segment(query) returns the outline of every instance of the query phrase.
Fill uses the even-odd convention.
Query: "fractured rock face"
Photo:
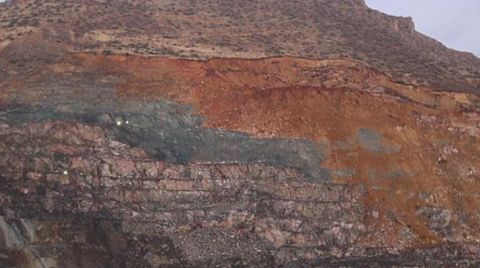
[[[239,263],[263,266],[289,264],[293,259],[314,260],[323,259],[327,263],[334,259],[367,256],[372,243],[383,244],[381,240],[361,241],[374,229],[364,223],[366,208],[362,201],[366,194],[362,186],[349,185],[311,181],[297,170],[254,164],[191,164],[186,166],[150,159],[147,155],[119,142],[112,142],[101,128],[69,123],[53,122],[8,127],[1,133],[5,138],[12,134],[33,141],[43,137],[41,144],[26,143],[3,154],[8,158],[0,168],[5,176],[1,189],[4,208],[20,209],[9,224],[4,217],[1,221],[4,249],[20,251],[33,257],[32,262],[47,259],[64,267],[89,267],[95,260],[81,260],[77,246],[102,257],[95,267],[105,267],[114,263],[130,266],[135,260],[140,267],[188,264],[206,266],[217,263]],[[428,220],[430,228],[436,231],[447,227],[451,220],[448,210],[422,209],[417,213]],[[73,154],[66,152],[47,156],[52,144],[58,144],[56,137],[74,133],[76,129],[83,129],[76,138],[66,142],[64,146],[75,145],[77,149]],[[38,255],[37,250],[48,252],[60,244],[66,245],[61,250],[46,256]],[[32,166],[37,156],[54,166]],[[31,168],[37,174],[34,178],[20,176]],[[24,218],[36,218],[35,227]],[[53,129],[58,135],[43,136]],[[93,242],[89,237],[91,231],[95,238]],[[39,156],[30,154],[33,148]],[[270,252],[280,252],[275,258]],[[87,137],[97,137],[94,142]],[[58,220],[52,221],[51,215]]]
[[[466,92],[478,91],[478,58],[451,51],[414,31],[412,20],[390,17],[368,9],[363,1],[229,1],[22,1],[0,5],[0,266],[33,268],[180,267],[474,267],[480,264],[480,159],[480,97]]]
[[[473,264],[477,262],[478,208],[476,171],[480,168],[476,159],[479,149],[475,132],[463,132],[461,126],[480,120],[472,114],[478,100],[475,95],[465,95],[460,103],[456,94],[414,89],[394,83],[370,69],[348,62],[320,62],[291,59],[269,59],[252,62],[244,60],[196,62],[182,60],[74,55],[80,73],[96,70],[100,75],[88,84],[71,79],[71,74],[61,73],[30,82],[35,90],[25,86],[9,88],[4,95],[5,104],[0,124],[0,168],[3,183],[0,188],[2,207],[12,212],[3,226],[4,263],[16,263],[15,254],[24,254],[28,263],[47,261],[60,267],[83,267],[254,266],[258,267],[308,265],[426,265],[432,263]],[[348,68],[352,78],[364,81],[366,89],[358,84],[336,79],[333,72],[341,72]],[[146,62],[153,78],[145,77],[139,63],[122,65],[129,60]],[[70,82],[81,89],[74,94],[75,102],[66,101]],[[183,88],[153,89],[165,79]],[[29,229],[15,234],[17,222],[31,222]],[[96,102],[91,94],[95,89],[102,90],[101,102]],[[55,97],[49,98],[58,85],[55,79],[62,81],[62,89]],[[369,84],[389,90],[372,91]],[[448,161],[437,162],[438,155],[448,157]],[[453,249],[461,255],[447,255]],[[317,67],[331,64],[328,70]],[[217,94],[211,88],[220,88]]]
[[[58,215],[68,225],[49,227],[63,229],[58,238],[46,237],[44,242],[54,247],[59,243],[66,243],[67,247],[56,259],[71,265],[68,260],[69,250],[77,244],[89,245],[88,239],[69,237],[79,223],[74,222],[81,219],[120,224],[120,233],[128,239],[143,236],[153,240],[168,236],[169,254],[159,255],[155,242],[147,242],[145,256],[127,256],[133,259],[142,257],[149,263],[173,264],[186,261],[192,263],[208,261],[219,262],[241,257],[240,262],[252,262],[263,256],[275,263],[268,251],[283,247],[286,242],[296,244],[300,249],[306,242],[314,245],[337,244],[348,245],[349,231],[336,231],[332,237],[327,231],[323,237],[311,236],[312,228],[323,228],[327,218],[348,221],[349,230],[358,223],[361,212],[361,204],[347,204],[353,200],[358,200],[362,191],[352,191],[348,186],[320,184],[312,182],[296,170],[253,164],[193,164],[186,166],[151,160],[143,154],[136,156],[135,148],[125,147],[120,143],[109,151],[104,148],[113,144],[99,128],[67,123],[48,123],[49,127],[38,123],[30,126],[27,133],[24,125],[17,128],[12,126],[1,135],[26,135],[33,140],[44,137],[42,144],[25,144],[5,154],[10,165],[1,167],[6,177],[2,192],[11,194],[4,196],[4,207],[16,206],[26,208],[18,218],[29,217],[39,217],[41,222],[49,219],[49,215]],[[77,149],[73,155],[51,155],[46,161],[57,167],[52,170],[32,167],[38,175],[34,180],[26,177],[13,180],[8,179],[25,172],[21,167],[29,169],[30,164],[36,161],[30,150],[37,145],[38,155],[47,154],[50,147],[58,142],[55,137],[46,138],[44,129],[54,129],[59,137],[75,129],[91,129],[85,132],[101,131],[94,136],[106,138],[93,143],[80,134],[77,138],[83,142],[66,141],[66,147],[74,142]],[[3,220],[6,248],[22,249],[25,244],[33,242],[17,236]],[[302,200],[301,188],[316,188],[307,202]],[[319,222],[303,223],[302,217],[319,218]],[[103,251],[108,251],[119,242],[115,240],[112,245],[100,245]],[[297,235],[310,236],[311,242],[295,239]],[[276,181],[284,185],[277,188],[267,186]],[[344,206],[352,212],[343,213],[338,206]],[[212,244],[215,248],[209,248],[210,239],[219,240]],[[298,184],[299,192],[289,186]],[[123,153],[115,154],[122,147]],[[103,236],[115,235],[104,232]],[[67,174],[63,173],[63,169],[69,170]],[[43,217],[35,211],[42,211]],[[286,239],[294,234],[291,241]],[[323,192],[332,192],[328,196]]]

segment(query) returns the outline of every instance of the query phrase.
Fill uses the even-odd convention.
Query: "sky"
[[[412,17],[415,23],[416,30],[436,39],[448,47],[462,51],[468,51],[473,53],[480,57],[480,0],[366,0],[368,6],[375,9],[391,15],[404,16],[408,16]]]

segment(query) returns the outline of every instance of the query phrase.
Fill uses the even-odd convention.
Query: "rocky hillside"
[[[362,1],[244,1],[209,0],[195,1],[53,1],[13,0],[0,6],[0,105],[0,267],[55,268],[160,267],[474,267],[480,265],[480,135],[479,58],[451,50],[416,32],[408,19],[390,17],[367,8]]]
[[[0,49],[13,42],[15,46],[28,40],[40,38],[56,45],[67,46],[69,50],[97,52],[103,53],[155,55],[194,58],[231,57],[254,58],[284,55],[321,59],[347,58],[361,61],[384,72],[396,81],[420,86],[433,86],[451,91],[480,91],[480,60],[471,54],[457,52],[447,48],[435,40],[416,32],[411,18],[392,17],[368,8],[362,0],[250,0],[244,1],[222,0],[87,0],[83,1],[69,0],[13,0],[5,4],[0,4]]]

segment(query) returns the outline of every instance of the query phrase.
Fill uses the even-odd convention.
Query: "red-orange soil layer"
[[[475,108],[479,101],[477,96],[466,94],[442,92],[394,83],[381,73],[359,62],[343,60],[311,60],[287,57],[251,60],[243,59],[214,59],[205,61],[127,56],[102,56],[87,54],[76,54],[70,64],[57,64],[49,67],[55,72],[79,72],[92,71],[122,78],[116,86],[118,95],[126,99],[166,100],[192,105],[198,114],[205,117],[204,127],[246,132],[256,137],[280,137],[309,139],[328,149],[328,156],[324,165],[332,171],[334,181],[340,183],[351,183],[364,185],[367,192],[364,203],[378,212],[378,215],[365,215],[368,222],[378,226],[379,233],[385,232],[386,241],[397,242],[403,225],[408,226],[418,235],[420,244],[428,244],[439,240],[438,236],[428,228],[418,214],[418,208],[428,206],[460,210],[471,216],[463,225],[454,226],[453,231],[460,235],[467,228],[478,234],[480,221],[477,211],[480,204],[479,158],[480,154],[479,132],[480,118]],[[372,150],[362,144],[361,130],[373,133],[372,142],[386,151]]]

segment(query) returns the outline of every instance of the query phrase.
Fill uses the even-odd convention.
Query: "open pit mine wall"
[[[218,267],[397,266],[478,265],[480,256],[479,197],[480,182],[478,97],[470,94],[448,93],[395,84],[381,74],[359,63],[346,61],[314,61],[291,58],[278,58],[254,60],[218,59],[205,62],[156,58],[74,55],[64,62],[45,65],[43,74],[22,81],[10,80],[2,84],[0,122],[0,266],[37,268],[66,267]]]

